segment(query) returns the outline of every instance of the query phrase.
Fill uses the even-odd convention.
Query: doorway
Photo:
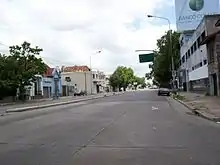
[[[214,92],[214,96],[217,96],[218,93],[217,88],[217,75],[215,74],[212,75],[213,80],[213,84]]]
[[[99,85],[96,85],[97,94],[98,93],[100,93]]]

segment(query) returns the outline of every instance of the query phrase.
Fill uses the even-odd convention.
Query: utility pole
[[[90,56],[90,65],[91,79],[91,94],[93,94],[93,79],[92,66],[92,55],[95,55],[93,54],[91,55]],[[101,50],[100,50],[95,53],[95,54],[99,54],[103,51]]]

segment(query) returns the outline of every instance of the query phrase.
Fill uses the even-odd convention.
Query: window
[[[202,67],[203,63],[201,62],[200,61],[199,66]]]
[[[195,42],[193,46],[194,48],[194,53],[197,49],[197,42]]]
[[[201,34],[200,38],[200,42],[202,42],[205,38],[205,31]]]
[[[95,74],[93,74],[93,79],[95,79]]]
[[[187,62],[188,56],[187,52],[185,55],[186,59]]]
[[[209,63],[213,63],[214,61],[214,49],[212,47],[209,51],[210,56],[209,57]]]
[[[188,52],[186,52],[186,55],[185,55],[188,60],[189,57]]]
[[[71,78],[69,77],[65,77],[65,81],[67,82],[71,82]]]
[[[185,54],[182,58],[182,63],[185,63]]]
[[[191,48],[191,54],[195,53],[194,52],[193,49],[193,45]]]
[[[190,50],[188,50],[188,57],[190,57],[191,53],[190,55]]]
[[[206,58],[203,62],[205,66],[207,64],[207,60]]]
[[[192,67],[192,70],[194,70],[194,67]]]
[[[198,38],[196,42],[197,48],[197,50],[200,46],[200,38]]]

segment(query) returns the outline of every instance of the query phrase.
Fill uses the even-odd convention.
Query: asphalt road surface
[[[62,106],[15,114],[0,117],[0,165],[220,165],[220,124],[209,121],[193,115],[184,107],[178,103],[172,100],[168,101],[166,97],[156,95],[156,91],[143,91],[141,92],[128,92],[120,96],[114,96],[93,101],[84,102],[72,105]]]

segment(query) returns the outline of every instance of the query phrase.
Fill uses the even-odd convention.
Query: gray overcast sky
[[[0,41],[8,45],[19,44],[26,40],[34,45],[38,45],[45,50],[41,55],[47,63],[53,66],[60,65],[89,65],[89,55],[94,54],[92,59],[93,68],[102,70],[108,73],[112,72],[119,65],[125,65],[134,68],[135,73],[142,76],[149,71],[148,64],[138,64],[138,55],[133,51],[136,49],[152,49],[156,48],[156,41],[169,27],[165,24],[159,24],[154,20],[150,20],[145,17],[145,13],[154,14],[158,14],[154,11],[162,10],[166,10],[173,7],[174,3],[172,0],[1,0],[0,5],[1,12],[0,19],[1,23],[0,28]],[[100,49],[104,51],[100,54],[95,55],[95,52]],[[0,50],[5,49],[4,46],[0,46]]]

